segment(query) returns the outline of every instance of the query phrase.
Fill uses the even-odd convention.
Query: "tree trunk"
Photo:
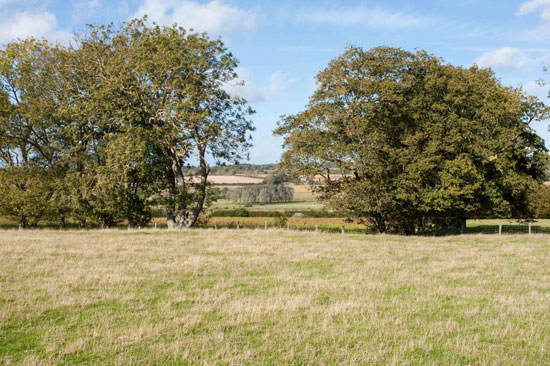
[[[175,227],[175,215],[174,215],[172,210],[170,209],[168,209],[166,222],[167,224],[168,229],[174,229]]]
[[[28,228],[28,221],[26,217],[25,216],[21,216],[19,220],[19,227],[20,229],[24,229]]]
[[[386,224],[384,217],[380,214],[375,214],[373,219],[376,230],[381,234],[385,233],[387,229]]]
[[[195,206],[190,215],[186,218],[185,223],[185,227],[193,227],[196,223],[203,209],[206,198],[207,182],[208,176],[210,172],[210,169],[207,164],[205,157],[205,146],[201,146],[199,149],[199,157],[201,177],[201,181],[199,187],[198,200],[195,204]]]
[[[185,179],[183,173],[183,167],[176,151],[171,150],[167,151],[171,160],[171,167],[173,178],[172,186],[169,193],[171,196],[178,195],[179,191],[185,190]],[[178,202],[171,202],[167,210],[167,223],[168,229],[182,229],[185,225],[185,217],[184,208],[178,207]]]

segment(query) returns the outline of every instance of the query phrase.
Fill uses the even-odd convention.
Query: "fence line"
[[[202,226],[206,228],[243,229],[275,229],[299,231],[339,233],[344,234],[348,233],[363,234],[372,234],[373,232],[367,228],[361,226],[331,225],[296,223],[287,222],[283,223],[270,223],[267,221],[257,223],[253,222],[249,223],[237,220],[233,222],[216,222],[208,223]],[[474,225],[461,228],[451,229],[437,229],[427,230],[417,234],[424,235],[434,235],[438,236],[466,234],[492,234],[497,235],[520,234],[550,234],[550,227],[538,225],[535,223],[526,223],[524,224],[512,224]]]
[[[211,220],[209,222],[203,223],[196,228],[200,228],[221,229],[261,229],[265,230],[272,229],[313,232],[349,234],[373,234],[373,232],[364,226],[354,225],[348,225],[340,223],[315,223],[283,221],[275,222],[266,221],[250,222],[236,220],[231,222]],[[462,228],[448,229],[433,229],[418,233],[418,235],[440,236],[466,234],[490,234],[497,235],[520,234],[528,235],[535,234],[550,234],[550,226],[538,225],[536,221],[532,223],[502,224],[491,224],[475,223]],[[142,229],[148,229],[167,230],[166,224],[160,224],[155,222],[148,225]],[[59,229],[58,226],[48,225],[50,226],[41,226],[34,229]],[[139,228],[132,229],[124,225],[118,225],[113,229],[139,230]],[[62,230],[83,230],[77,227],[70,226]],[[17,229],[16,225],[9,226],[1,226],[5,229]],[[86,230],[100,229],[100,227],[88,227]],[[24,230],[33,230],[30,228]]]

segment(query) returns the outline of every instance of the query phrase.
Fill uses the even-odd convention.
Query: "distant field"
[[[245,208],[251,211],[274,211],[297,210],[320,210],[323,208],[323,204],[317,201],[316,198],[310,195],[298,196],[296,194],[293,202],[283,203],[259,204],[254,204],[247,206],[243,204],[232,202],[228,200],[222,199],[214,203],[212,207],[214,209],[228,209]]]
[[[467,226],[471,227],[482,226],[493,225],[498,226],[499,224],[504,225],[519,225],[516,220],[498,219],[485,219],[481,220],[468,220]],[[531,225],[534,225],[544,227],[550,227],[550,219],[539,219]],[[520,224],[524,226],[526,224]]]
[[[252,211],[274,211],[297,210],[319,210],[323,209],[323,205],[311,191],[310,187],[306,185],[300,185],[290,184],[288,185],[294,189],[294,198],[292,202],[284,203],[260,204],[254,204],[246,206],[244,204],[232,202],[228,200],[221,199],[214,203],[212,207],[214,209],[228,209],[245,208]]]
[[[550,236],[460,236],[441,238],[321,234],[254,230],[197,230],[174,232],[152,231],[117,231],[64,232],[46,231],[0,231],[0,364],[60,364],[301,365],[379,364],[398,365],[550,365]]]
[[[259,184],[263,182],[263,178],[255,177],[241,176],[233,175],[213,175],[208,177],[208,181],[214,185],[219,184]],[[199,182],[201,178],[195,177],[194,181]]]

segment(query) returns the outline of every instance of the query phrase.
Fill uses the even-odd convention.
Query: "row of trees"
[[[276,170],[276,164],[258,164],[241,163],[237,164],[227,164],[215,166],[211,166],[211,175],[236,175],[253,176],[265,174],[272,172]],[[191,167],[185,170],[187,174],[193,174],[198,175],[200,172],[200,168],[196,167]]]
[[[318,187],[321,196],[330,207],[348,217],[371,226],[380,232],[411,234],[433,227],[456,227],[464,225],[467,218],[499,217],[514,218],[532,218],[527,198],[532,189],[541,185],[548,156],[544,142],[530,127],[531,122],[548,118],[548,108],[536,98],[526,96],[521,90],[503,86],[489,69],[455,67],[422,51],[413,53],[394,48],[380,47],[366,51],[357,47],[350,47],[317,75],[317,88],[304,112],[282,118],[275,133],[284,137],[285,151],[280,164],[290,172],[309,176],[324,175],[326,184]],[[344,179],[329,181],[330,167],[337,167]]]
[[[69,218],[83,226],[92,221],[108,226],[125,219],[133,226],[143,225],[151,219],[151,205],[161,205],[165,208],[169,227],[188,227],[194,225],[203,209],[213,197],[208,189],[209,161],[234,163],[246,157],[250,142],[249,132],[254,129],[249,118],[253,112],[244,99],[230,95],[224,90],[227,84],[236,82],[237,61],[219,40],[211,40],[204,34],[189,33],[179,27],[147,26],[144,18],[115,26],[92,26],[85,32],[76,36],[68,46],[30,39],[9,44],[0,51],[0,213],[17,217],[22,227],[34,226],[42,219],[57,220],[62,227]],[[198,181],[185,174],[188,164],[198,165]]]
[[[225,196],[228,200],[245,204],[259,203],[263,204],[267,203],[284,202],[290,202],[293,200],[294,192],[294,188],[279,184],[257,184],[259,185],[254,185],[239,187],[235,189],[226,191]]]

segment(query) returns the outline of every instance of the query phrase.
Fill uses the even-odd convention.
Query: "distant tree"
[[[543,140],[531,129],[530,122],[545,118],[547,108],[535,98],[525,96],[521,90],[504,87],[489,69],[453,67],[422,51],[412,53],[393,48],[380,47],[367,51],[357,47],[350,47],[317,76],[318,86],[305,111],[282,119],[275,133],[284,136],[285,151],[280,165],[291,172],[312,176],[316,174],[324,175],[327,183],[317,189],[328,206],[355,220],[375,227],[378,231],[411,234],[432,226],[449,227],[464,225],[466,218],[492,216],[521,218],[529,215],[526,197],[530,189],[544,178],[544,167],[547,156]],[[336,166],[344,178],[337,181],[328,181],[331,166]]]
[[[266,187],[262,187],[260,190],[258,197],[258,201],[263,204],[273,202],[272,197],[272,192]]]
[[[294,190],[292,187],[288,187],[281,184],[276,185],[270,184],[259,184],[255,185],[243,186],[232,190],[228,190],[225,198],[234,202],[239,202],[245,204],[258,203],[287,202],[291,202],[294,194]]]
[[[284,171],[277,171],[274,173],[269,175],[264,179],[262,183],[264,184],[273,185],[279,185],[285,183],[289,181],[289,177],[288,176]]]

